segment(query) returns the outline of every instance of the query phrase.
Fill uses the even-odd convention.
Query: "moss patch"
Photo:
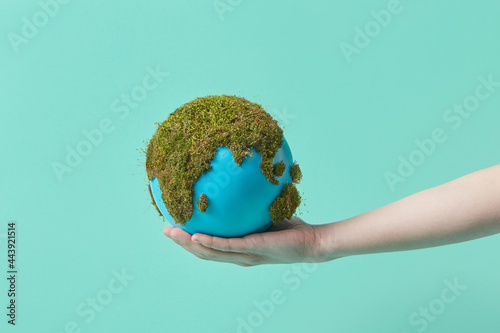
[[[276,185],[280,184],[273,173],[273,158],[282,144],[283,131],[272,117],[259,105],[237,96],[220,95],[214,96],[200,97],[176,109],[163,123],[159,124],[158,129],[149,143],[146,152],[146,168],[149,180],[156,176],[162,193],[162,198],[170,214],[176,223],[183,224],[191,218],[193,211],[193,185],[198,179],[200,175],[206,172],[211,168],[210,163],[215,154],[218,147],[227,147],[231,150],[235,164],[240,165],[244,158],[250,154],[250,149],[254,149],[261,155],[262,159],[260,166],[262,172],[270,182]]]
[[[278,163],[274,166],[273,174],[277,177],[281,177],[283,174],[285,170],[285,163],[282,161]]]
[[[298,184],[302,178],[302,173],[300,167],[295,161],[290,169],[290,174],[292,183],[287,183],[283,188],[281,193],[279,197],[274,200],[272,204],[270,209],[270,213],[273,224],[278,224],[285,218],[290,219],[293,215],[301,202],[301,197],[295,185],[293,184]],[[283,163],[283,170],[280,176],[284,173],[285,164],[282,161],[275,166],[275,171],[279,164]]]
[[[270,214],[272,222],[276,225],[283,221],[284,218],[291,219],[297,208],[300,204],[301,198],[295,185],[291,183],[287,183],[283,188],[280,196],[275,199],[270,208]]]
[[[207,211],[208,206],[208,200],[207,196],[203,193],[202,193],[199,198],[198,203],[198,208],[202,213]]]
[[[302,177],[302,173],[300,168],[299,166],[295,161],[290,170],[290,174],[292,181],[292,183],[298,184],[301,181]]]

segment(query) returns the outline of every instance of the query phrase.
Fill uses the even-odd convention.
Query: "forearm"
[[[388,205],[342,221],[323,225],[320,238],[322,250],[328,260],[350,255],[407,250],[429,247],[461,242],[494,234],[500,232],[500,165],[475,172],[447,183],[415,194]]]

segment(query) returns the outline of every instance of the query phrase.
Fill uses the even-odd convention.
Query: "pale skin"
[[[164,229],[163,233],[185,249],[201,259],[230,263],[246,267],[265,264],[286,264],[308,262],[323,262],[354,255],[411,250],[463,242],[495,234],[500,232],[500,164],[464,176],[444,184],[417,193],[382,207],[341,221],[318,225],[307,224],[298,217],[286,220],[262,233],[251,234],[240,238],[221,238],[199,233],[191,235],[181,229],[169,226]]]

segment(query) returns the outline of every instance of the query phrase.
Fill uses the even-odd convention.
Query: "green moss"
[[[282,161],[278,163],[274,166],[273,174],[277,177],[281,177],[283,174],[285,170],[285,166],[286,168],[284,161]]]
[[[208,205],[208,200],[207,196],[203,193],[202,193],[199,198],[198,203],[198,208],[202,213],[205,212],[206,212]]]
[[[191,218],[193,211],[193,185],[198,179],[201,174],[206,172],[211,168],[210,163],[215,154],[218,147],[227,147],[231,150],[235,162],[238,166],[253,148],[261,155],[262,159],[260,166],[262,172],[270,182],[276,185],[279,183],[273,173],[273,160],[276,153],[282,144],[283,132],[274,119],[259,105],[240,97],[222,95],[214,96],[200,97],[176,109],[158,128],[148,145],[146,153],[146,168],[149,180],[156,176],[162,193],[162,198],[170,214],[176,223],[183,224]]]
[[[297,184],[301,181],[302,177],[302,173],[300,168],[299,166],[295,161],[290,170],[290,175],[292,179],[292,183]]]
[[[270,214],[273,224],[279,224],[284,218],[291,219],[297,208],[300,204],[301,198],[295,185],[291,183],[287,183],[283,188],[280,196],[275,199],[270,208]]]

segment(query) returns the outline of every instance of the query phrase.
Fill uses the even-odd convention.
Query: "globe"
[[[293,157],[288,143],[283,136],[282,146],[275,155],[273,163],[276,164],[283,161],[285,165],[285,170],[281,176],[277,178],[280,184],[274,185],[268,181],[259,166],[262,157],[252,148],[251,153],[242,161],[240,167],[235,163],[230,149],[226,147],[218,147],[215,155],[211,162],[211,168],[206,173],[202,174],[194,184],[193,213],[191,218],[184,225],[176,223],[169,213],[162,199],[162,193],[157,178],[152,178],[150,182],[151,192],[155,203],[162,215],[172,226],[180,228],[191,234],[202,233],[220,237],[241,237],[251,233],[257,233],[262,232],[269,228],[272,224],[270,213],[270,207],[273,202],[280,194],[286,184],[291,182],[290,170],[293,164]],[[198,199],[202,194],[206,194],[209,204],[204,212],[200,211],[198,204]]]

